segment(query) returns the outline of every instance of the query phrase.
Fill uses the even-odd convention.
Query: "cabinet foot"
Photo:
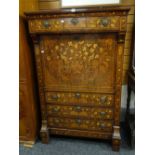
[[[49,143],[49,132],[47,126],[47,125],[44,124],[44,126],[43,124],[40,132],[40,135],[42,143],[47,144]]]
[[[118,126],[114,126],[113,128],[113,132],[112,143],[112,147],[113,151],[119,151],[120,149],[121,138],[120,135],[120,127]]]

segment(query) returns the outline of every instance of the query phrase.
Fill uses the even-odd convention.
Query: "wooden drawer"
[[[61,92],[46,92],[45,94],[46,98],[46,102],[51,103],[56,103],[62,105],[68,105],[66,104],[73,105],[81,105],[85,106],[89,105],[96,106],[112,106],[113,104],[113,95],[98,94],[88,93],[75,93],[71,92],[73,93]]]
[[[112,131],[112,125],[113,125],[112,121],[98,121],[85,119],[81,119],[77,118],[77,119],[66,118],[50,117],[48,119],[48,126],[52,128],[58,128],[75,129],[88,130],[105,131]]]
[[[50,32],[54,31],[58,31],[63,30],[63,20],[61,19],[43,19],[41,20],[37,19],[33,19],[35,20],[30,20],[29,22],[29,26],[30,32],[47,32],[52,31]]]
[[[51,18],[33,19],[29,20],[29,28],[31,33],[50,32],[56,32],[54,33],[63,32],[69,32],[73,30],[78,32],[91,30],[97,32],[95,31],[110,30],[115,30],[117,31],[121,29],[121,24],[122,26],[119,16],[114,16],[112,17],[85,17],[77,18],[79,17],[67,18]]]
[[[47,107],[47,112],[49,116],[53,116],[66,117],[75,117],[90,118],[95,119],[93,118],[108,119],[112,119],[113,117],[113,110],[110,108],[100,108],[86,107],[82,107],[78,105],[74,106],[64,106],[48,104]]]
[[[72,28],[73,29],[77,29],[86,28],[86,18],[65,18],[64,21],[64,29]]]
[[[116,16],[117,17],[93,17],[87,18],[86,23],[87,27],[90,28],[105,29],[118,30],[120,27],[120,17]]]
[[[73,129],[69,129],[55,128],[49,128],[50,133],[53,135],[53,134],[58,135],[74,136],[77,137],[95,138],[96,140],[96,138],[101,139],[111,139],[112,135],[112,132],[95,131],[79,130]]]

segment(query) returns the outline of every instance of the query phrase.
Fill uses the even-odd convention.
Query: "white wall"
[[[115,4],[119,3],[120,0],[77,0],[77,1],[73,3],[73,0],[63,0],[61,1],[62,7],[72,6],[76,6],[87,5],[87,6],[89,5],[93,5],[108,4]]]

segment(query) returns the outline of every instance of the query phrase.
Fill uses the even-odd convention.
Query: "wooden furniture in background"
[[[24,16],[24,12],[27,11],[33,11],[38,9],[39,4],[39,0],[19,0],[19,14],[20,16]]]
[[[48,10],[57,9],[61,7],[60,0],[38,0],[38,9],[41,10]]]
[[[38,120],[37,109],[38,107],[36,103],[36,94],[34,91],[35,87],[34,86],[34,81],[35,83],[33,71],[32,69],[33,67],[32,51],[31,53],[29,42],[28,44],[26,28],[26,23],[24,19],[24,11],[30,11],[38,9],[38,0],[33,0],[29,1],[25,0],[20,0],[19,3],[19,16],[20,14],[19,23],[19,80],[19,96],[20,100],[19,104],[19,117],[20,115],[19,122],[19,136],[20,142],[24,144],[26,146],[31,147],[34,143],[36,139],[37,135],[38,125]]]
[[[19,134],[20,142],[30,146],[35,142],[37,135],[37,127],[38,129],[37,122],[37,114],[36,97],[34,79],[33,72],[32,57],[30,48],[28,44],[27,38],[27,34],[25,29],[25,25],[23,17],[20,17],[19,20],[20,25],[19,26],[20,29],[19,34],[20,34],[19,37]]]
[[[41,138],[43,143],[48,143],[50,134],[75,136],[105,139],[112,139],[113,150],[119,151],[121,137],[120,136],[120,107],[123,64],[123,57],[125,37],[127,22],[128,7],[118,6],[105,6],[107,7],[95,8],[80,8],[75,10],[71,9],[65,9],[40,12],[38,11],[25,13],[28,20],[29,27],[29,31],[33,40],[34,45],[39,88],[39,92],[41,105],[42,119]]]

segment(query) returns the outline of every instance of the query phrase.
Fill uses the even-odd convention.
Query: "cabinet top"
[[[49,15],[53,15],[66,14],[70,14],[75,13],[73,14],[80,13],[90,13],[105,12],[120,12],[118,13],[122,12],[124,14],[122,15],[127,15],[127,14],[130,9],[130,7],[125,5],[104,5],[106,6],[96,7],[90,7],[72,8],[57,9],[49,10],[39,11],[39,10],[27,12],[24,13],[26,16],[31,18],[31,16]]]

